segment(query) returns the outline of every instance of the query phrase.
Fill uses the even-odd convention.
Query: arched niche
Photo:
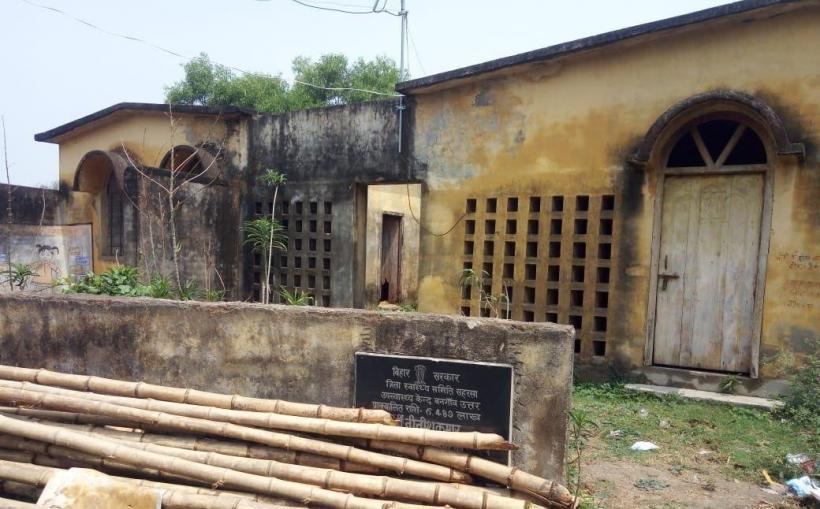
[[[781,118],[770,106],[758,98],[742,92],[732,91],[713,91],[689,97],[674,104],[658,117],[644,135],[638,148],[631,158],[631,162],[641,165],[661,166],[662,151],[670,148],[671,140],[677,137],[688,124],[712,118],[733,118],[742,122],[753,129],[768,145],[773,156],[782,155],[789,155],[805,158],[805,148],[803,144],[791,141]]]
[[[194,147],[189,145],[177,145],[168,151],[163,157],[160,163],[160,168],[193,177],[198,176],[210,180],[214,180],[218,178],[218,171],[216,159],[209,148],[205,146]]]

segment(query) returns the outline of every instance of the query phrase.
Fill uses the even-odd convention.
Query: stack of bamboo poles
[[[448,506],[459,509],[537,509],[541,507],[572,507],[575,501],[565,486],[460,450],[510,450],[516,447],[498,435],[474,432],[450,432],[399,427],[385,410],[342,408],[240,396],[0,365],[0,469],[0,495],[29,501],[58,470],[74,467],[92,468],[117,476],[121,481],[161,488],[163,508],[234,509],[318,506],[339,509],[419,509]],[[492,481],[508,488],[496,489],[473,485],[473,478]]]

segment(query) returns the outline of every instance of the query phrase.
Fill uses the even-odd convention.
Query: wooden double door
[[[716,131],[714,126],[692,131],[690,153],[680,152],[675,156],[686,168],[668,168],[662,177],[662,200],[656,228],[655,291],[653,364],[724,372],[756,373],[756,341],[760,333],[757,300],[763,297],[760,291],[762,257],[766,183],[766,161],[758,146],[743,140],[753,133],[736,123],[727,127],[723,141],[715,150],[704,134]],[[745,151],[735,156],[732,151]],[[735,161],[746,164],[726,164]]]
[[[755,285],[757,280],[764,178],[762,174],[743,175],[675,176],[665,178],[658,277],[654,358],[655,364],[734,372],[749,372],[751,367],[751,345],[754,323]]]

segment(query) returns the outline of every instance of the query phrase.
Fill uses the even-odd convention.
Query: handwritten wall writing
[[[820,256],[798,251],[783,251],[775,254],[775,263],[788,270],[788,276],[783,284],[785,293],[783,302],[786,307],[807,310],[811,310],[820,307]]]

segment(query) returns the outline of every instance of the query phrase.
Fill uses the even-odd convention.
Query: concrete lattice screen
[[[331,302],[331,271],[333,220],[333,205],[331,201],[316,198],[305,202],[301,200],[282,201],[277,204],[277,218],[281,223],[287,238],[288,251],[274,256],[273,284],[274,302],[282,301],[279,295],[280,285],[291,291],[299,290],[310,295],[315,305],[329,307]],[[253,260],[253,297],[256,301],[260,300],[261,282],[265,272],[261,255],[255,254]],[[259,201],[255,202],[255,216],[269,215],[273,205],[270,201],[266,202]]]
[[[506,292],[510,303],[510,317],[514,320],[533,322],[545,321],[572,325],[576,328],[575,354],[587,358],[604,358],[607,354],[611,260],[615,257],[614,218],[615,204],[614,195],[589,195],[557,196],[497,196],[467,199],[465,216],[463,269],[473,269],[478,276],[485,272],[489,277],[482,277],[483,293],[498,296]],[[466,316],[490,316],[491,310],[480,298],[481,288],[463,288],[461,313]]]

